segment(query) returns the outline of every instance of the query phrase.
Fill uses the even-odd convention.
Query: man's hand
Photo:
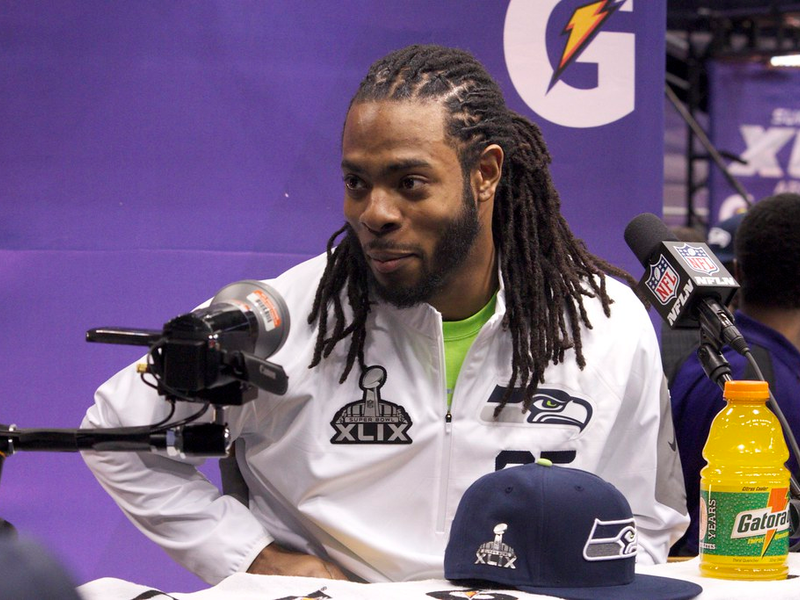
[[[349,580],[338,567],[315,556],[287,550],[273,542],[262,550],[247,570],[248,573],[267,575],[297,576],[344,580]]]

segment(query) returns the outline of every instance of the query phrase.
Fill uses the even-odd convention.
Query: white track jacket
[[[226,410],[233,437],[237,439],[237,460],[250,490],[250,508],[223,494],[196,469],[199,459],[177,459],[154,453],[83,452],[85,460],[100,482],[135,525],[183,565],[211,584],[246,568],[270,541],[331,560],[364,581],[381,582],[443,577],[443,555],[451,522],[464,490],[483,473],[544,457],[564,466],[589,470],[611,482],[627,497],[638,524],[640,563],[664,562],[669,547],[686,529],[684,489],[655,333],[644,307],[626,286],[609,278],[606,285],[614,302],[608,319],[597,299],[584,299],[593,328],[581,331],[586,367],[581,371],[570,351],[562,364],[548,366],[531,412],[522,413],[519,393],[496,419],[492,415],[511,375],[511,335],[501,327],[506,304],[501,288],[494,315],[482,328],[465,358],[454,393],[450,417],[447,413],[441,315],[427,304],[401,310],[380,302],[371,307],[365,351],[367,371],[354,370],[344,384],[339,383],[350,338],[317,367],[309,369],[317,331],[306,320],[326,259],[322,254],[267,282],[285,298],[293,320],[286,344],[269,360],[283,366],[289,377],[289,390],[283,397],[260,391],[257,400]],[[117,427],[155,423],[168,414],[167,403],[141,382],[132,365],[101,386],[84,420],[83,427]],[[182,402],[175,419],[195,411],[198,405]]]

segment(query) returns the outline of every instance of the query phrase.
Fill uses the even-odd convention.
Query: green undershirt
[[[446,373],[447,399],[448,412],[451,406],[453,393],[459,373],[465,357],[468,351],[483,325],[489,320],[494,313],[497,293],[495,293],[487,304],[478,312],[472,316],[460,321],[443,321],[443,331]]]

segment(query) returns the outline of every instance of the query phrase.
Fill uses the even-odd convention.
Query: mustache
[[[389,240],[378,238],[364,244],[361,243],[352,227],[348,224],[345,225],[345,235],[351,246],[355,247],[363,257],[367,252],[374,251],[392,251],[400,253],[421,254],[423,250],[417,245],[403,245]]]

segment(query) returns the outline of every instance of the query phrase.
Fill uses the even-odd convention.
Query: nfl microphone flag
[[[632,220],[625,232],[625,239],[646,270],[638,286],[651,300],[661,317],[672,327],[698,327],[698,316],[695,306],[701,299],[714,299],[724,306],[728,303],[739,286],[733,277],[704,243],[677,241],[659,218],[647,212]]]

